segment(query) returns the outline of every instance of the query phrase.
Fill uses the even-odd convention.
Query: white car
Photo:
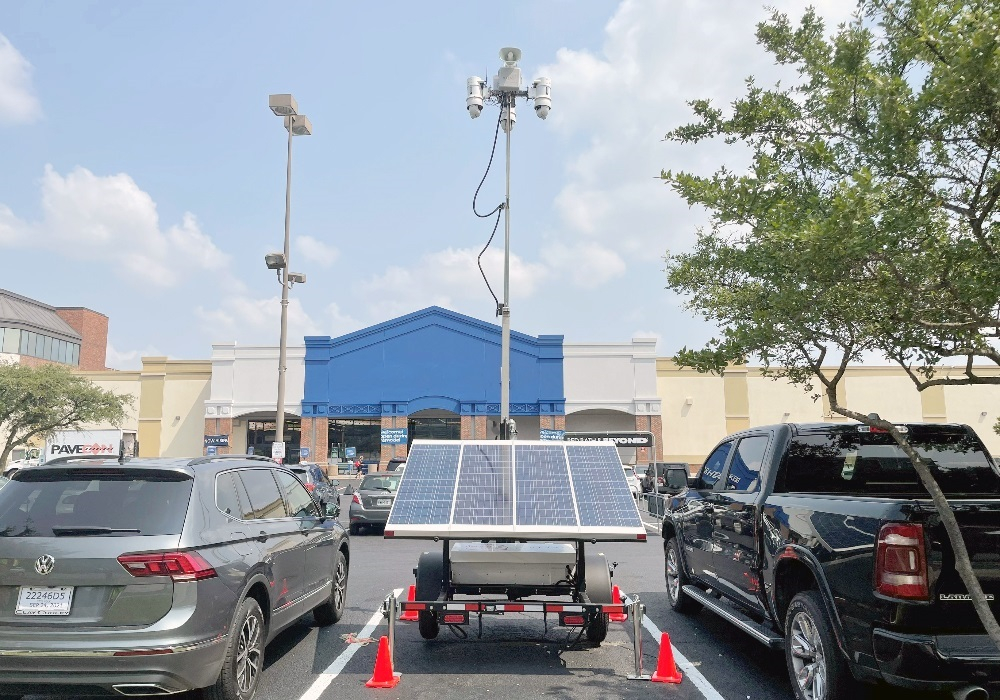
[[[641,492],[641,485],[633,467],[623,465],[623,466],[628,484],[634,498],[638,499],[638,497]]]

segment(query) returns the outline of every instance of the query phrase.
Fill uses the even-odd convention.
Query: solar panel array
[[[418,440],[413,442],[386,529],[391,537],[517,537],[521,539],[641,539],[646,535],[635,500],[630,492],[616,447],[612,444],[573,444],[533,441],[446,441]]]

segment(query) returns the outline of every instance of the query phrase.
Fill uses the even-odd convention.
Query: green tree
[[[952,510],[927,465],[892,423],[842,405],[838,390],[848,364],[879,354],[901,365],[918,390],[941,385],[1000,384],[1000,375],[980,369],[1000,365],[1000,286],[997,214],[1000,186],[1000,3],[957,0],[860,0],[854,19],[828,36],[822,19],[809,9],[797,25],[778,12],[757,27],[758,42],[781,64],[795,68],[799,77],[792,85],[763,89],[749,77],[745,95],[724,111],[705,99],[691,102],[696,121],[669,132],[667,139],[691,145],[715,138],[746,147],[752,159],[748,171],[740,175],[723,165],[711,176],[663,171],[662,179],[689,203],[707,208],[711,225],[699,232],[693,252],[667,256],[668,288],[687,296],[687,307],[719,325],[721,334],[702,350],[681,350],[677,362],[706,371],[723,371],[727,363],[757,356],[768,372],[820,392],[834,413],[890,431],[912,462],[940,514],[956,555],[957,569],[991,638],[1000,648],[1000,629],[977,582]],[[942,371],[942,361],[961,361],[959,371]]]
[[[13,448],[25,444],[34,437],[44,439],[56,431],[77,429],[86,424],[110,424],[119,427],[124,420],[126,408],[132,404],[131,397],[102,389],[83,377],[74,374],[67,368],[57,365],[45,365],[35,368],[20,364],[0,363],[0,469],[5,465]]]

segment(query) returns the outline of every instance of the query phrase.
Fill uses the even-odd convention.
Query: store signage
[[[597,433],[578,432],[574,433],[567,433],[564,440],[574,442],[594,442],[611,441],[615,443],[617,447],[631,448],[638,447],[652,447],[652,435],[647,433],[629,434],[631,433]]]
[[[276,441],[272,443],[272,459],[281,460],[285,458],[285,443]]]
[[[381,444],[395,445],[400,444],[406,444],[408,441],[407,428],[401,428],[397,429],[393,428],[383,428],[381,431]]]
[[[218,447],[229,447],[229,435],[204,435],[204,445],[207,447],[211,446]]]
[[[539,436],[540,440],[546,440],[559,441],[564,440],[566,434],[565,430],[544,429],[540,429],[540,434]]]
[[[356,457],[356,447],[345,447],[345,458],[352,458]]]
[[[212,456],[217,456],[218,450],[218,446],[210,446],[206,447],[206,455],[211,457]]]
[[[311,450],[309,447],[300,447],[300,457],[304,459],[304,458],[308,458],[310,456]]]

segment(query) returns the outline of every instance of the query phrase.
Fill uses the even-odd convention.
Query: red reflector
[[[405,611],[415,611],[426,610],[427,608],[426,604],[420,603],[404,602],[401,603],[401,609]]]
[[[562,624],[566,626],[583,626],[585,622],[584,616],[580,615],[562,615]]]
[[[611,614],[623,614],[625,611],[623,605],[602,605],[601,608],[604,613]]]
[[[384,533],[384,537],[387,538],[393,538],[394,536],[394,531],[385,530]]]
[[[548,606],[547,607],[547,612],[562,612],[563,610],[563,606],[561,605],[550,605]]]
[[[888,597],[906,600],[929,600],[929,592],[924,533],[922,524],[897,523],[884,525],[879,532],[875,564],[875,579],[876,591],[880,594]]]
[[[218,574],[203,557],[195,552],[170,552],[166,553],[122,555],[118,557],[119,563],[134,577],[168,576],[177,581],[195,581],[214,577]]]
[[[647,537],[646,533],[639,533],[641,534],[637,534],[636,539],[638,541],[646,541]]]
[[[444,624],[467,624],[468,622],[466,615],[463,613],[446,613],[443,618]]]
[[[146,650],[120,651],[114,653],[114,657],[142,656],[168,654],[173,653],[172,649],[150,649]]]
[[[480,606],[476,603],[467,603],[465,606],[465,610],[468,611],[478,611]]]
[[[503,606],[504,612],[524,612],[524,604],[507,604]]]

